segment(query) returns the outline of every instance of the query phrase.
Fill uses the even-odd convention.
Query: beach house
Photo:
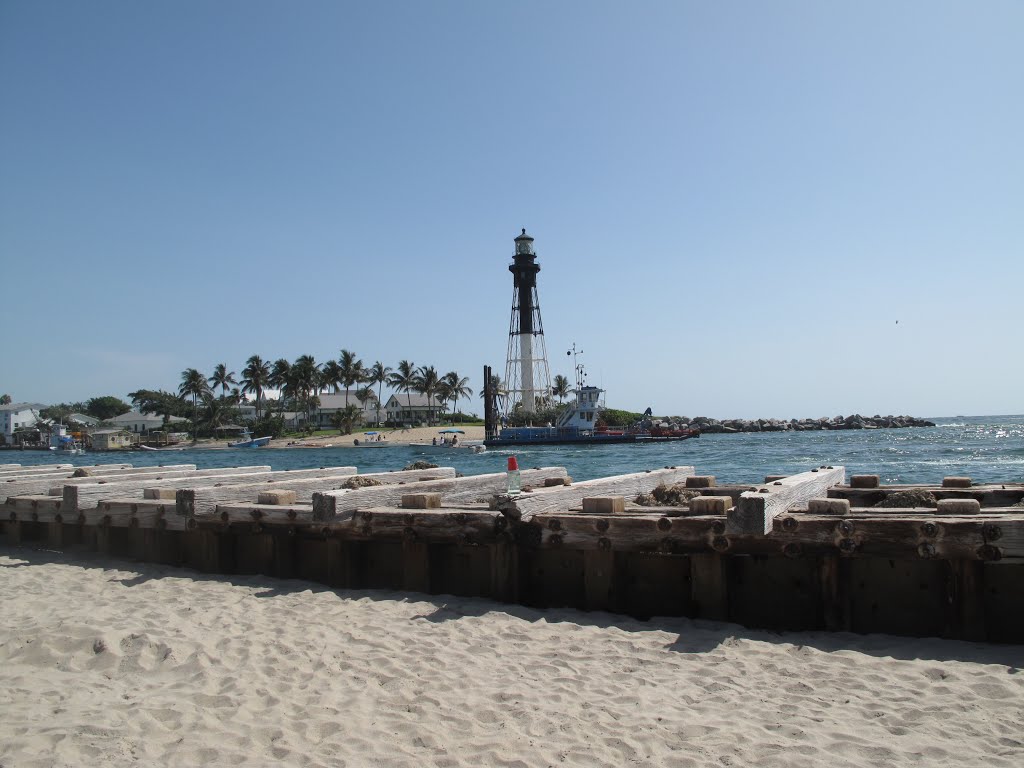
[[[161,430],[164,425],[164,416],[148,413],[141,413],[135,409],[126,413],[108,419],[107,423],[115,426],[120,429],[137,434],[145,434],[154,430]],[[186,421],[182,418],[173,416],[169,418],[169,423],[176,423]]]
[[[334,421],[335,415],[346,408],[346,393],[343,389],[340,393],[324,393],[319,395],[320,405],[313,414],[313,423],[320,429],[328,429],[335,426]],[[348,404],[356,406],[359,410],[359,414],[356,419],[356,425],[374,425],[378,423],[378,412],[380,422],[385,419],[385,410],[382,406],[378,411],[376,396],[369,398],[364,405],[357,399],[355,390],[348,390]]]
[[[414,393],[398,393],[393,395],[387,400],[384,410],[386,414],[386,423],[393,425],[410,425],[438,422],[443,411],[443,402],[437,398],[429,398],[425,395]]]
[[[14,443],[14,434],[16,430],[33,426],[39,418],[39,411],[46,406],[36,403],[11,403],[0,407],[0,426],[2,426],[2,436],[5,444],[10,445]]]

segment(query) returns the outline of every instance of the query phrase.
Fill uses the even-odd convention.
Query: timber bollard
[[[733,506],[733,501],[731,497],[727,496],[698,496],[690,499],[690,510],[695,515],[722,515],[726,514],[727,510]]]
[[[621,496],[608,496],[606,497],[588,497],[582,499],[582,510],[584,514],[615,514],[625,512],[625,498]]]
[[[401,497],[401,507],[411,509],[437,509],[441,508],[441,493],[425,493],[423,494],[403,494]]]
[[[815,515],[823,515],[844,516],[850,514],[850,503],[848,499],[817,498],[809,500],[808,505],[808,513]]]

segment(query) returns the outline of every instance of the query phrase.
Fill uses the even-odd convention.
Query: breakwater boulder
[[[676,428],[688,429],[700,429],[704,434],[728,433],[807,431],[817,430],[884,429],[916,427],[933,427],[936,423],[911,416],[876,415],[868,417],[857,414],[842,416],[785,420],[773,419],[730,419],[720,420],[708,417],[696,417],[692,419],[679,418],[664,420],[659,423]]]

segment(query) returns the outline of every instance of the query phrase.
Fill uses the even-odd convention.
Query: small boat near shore
[[[156,447],[140,444],[137,447],[141,450],[154,452],[177,451],[183,451],[187,449],[183,446],[172,446]]]
[[[356,447],[371,448],[382,448],[390,445],[387,441],[385,435],[376,431],[368,431],[363,433],[364,437],[362,439],[356,438],[353,442]]]
[[[272,438],[268,436],[253,438],[247,429],[242,432],[242,439],[234,442],[229,442],[227,448],[256,448],[268,446]]]

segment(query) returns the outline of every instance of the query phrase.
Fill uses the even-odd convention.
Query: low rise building
[[[152,431],[163,429],[165,422],[163,416],[149,413],[141,413],[135,409],[112,418],[106,422],[119,428],[135,434],[146,434]],[[168,418],[171,424],[182,422],[183,418],[173,416]]]
[[[430,399],[425,395],[414,393],[400,393],[391,395],[385,406],[386,419],[387,423],[395,426],[404,425],[427,424],[440,421],[443,410],[443,403],[435,397]]]
[[[133,448],[137,438],[130,432],[123,429],[104,429],[89,432],[90,449],[97,451],[124,450]]]
[[[32,427],[39,420],[39,411],[46,406],[40,404],[23,402],[9,404],[0,406],[0,426],[2,426],[2,434],[5,444],[13,444],[15,430]]]

